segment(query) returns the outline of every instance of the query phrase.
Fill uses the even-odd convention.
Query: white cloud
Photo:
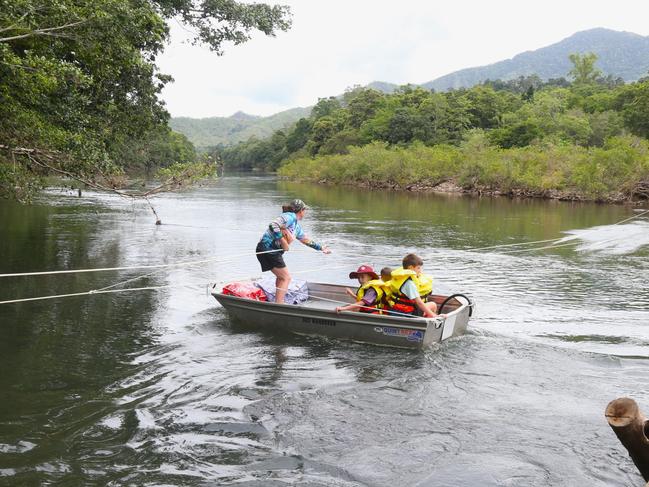
[[[272,38],[258,35],[246,44],[228,47],[224,56],[218,57],[205,48],[181,42],[189,34],[178,25],[172,25],[172,42],[158,60],[162,71],[176,78],[164,91],[163,96],[172,115],[200,117],[229,115],[239,110],[254,114],[267,115],[291,107],[312,105],[319,97],[339,94],[347,87],[377,80],[397,83],[424,82],[458,69],[495,62],[526,50],[536,49],[558,41],[577,31],[597,27],[605,27],[648,35],[649,28],[645,21],[649,13],[649,4],[632,0],[620,0],[616,2],[548,0],[544,2],[457,0],[451,2],[404,0],[398,2],[383,0],[332,0],[320,2],[312,0],[286,0],[278,3],[291,5],[293,13],[293,28]]]

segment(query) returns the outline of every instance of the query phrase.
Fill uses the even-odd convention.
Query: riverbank
[[[604,147],[585,148],[580,146],[551,144],[505,149],[478,143],[459,147],[444,145],[429,147],[422,144],[392,148],[380,143],[351,148],[348,154],[293,159],[280,168],[279,175],[288,179],[380,189],[461,193],[469,194],[615,203],[638,203],[649,199],[649,144],[644,140],[632,137],[612,138]]]
[[[464,188],[455,181],[445,181],[436,185],[432,185],[424,183],[416,183],[403,186],[391,182],[377,183],[364,182],[352,183],[340,183],[323,179],[317,181],[298,179],[292,180],[311,182],[328,185],[339,185],[376,190],[403,191],[421,193],[436,193],[494,197],[558,200],[558,201],[589,202],[616,204],[628,204],[639,205],[647,203],[647,199],[639,199],[631,200],[621,193],[609,195],[605,198],[591,198],[582,194],[559,190],[550,190],[536,191],[521,189],[513,189],[505,192],[500,190],[487,187],[480,187]]]

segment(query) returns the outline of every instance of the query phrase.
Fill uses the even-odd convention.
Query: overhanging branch
[[[25,157],[34,165],[51,172],[74,180],[84,184],[88,187],[97,190],[116,194],[121,197],[133,200],[142,199],[146,201],[156,218],[156,224],[161,224],[161,221],[149,198],[161,192],[172,189],[182,187],[183,176],[189,176],[189,173],[183,173],[177,176],[173,176],[157,186],[146,191],[125,191],[119,188],[112,186],[108,186],[97,181],[89,179],[83,176],[59,167],[57,162],[67,157],[56,151],[37,149],[39,148],[11,147],[0,144],[0,149],[9,152],[14,160],[16,156],[21,156]]]
[[[57,32],[62,30],[72,28],[87,22],[87,20],[83,20],[74,22],[58,26],[46,28],[36,29],[25,33],[12,36],[8,37],[0,37],[0,42],[7,42],[11,41],[39,35],[51,36],[60,37],[66,37],[66,35]],[[11,27],[2,30],[11,30]]]

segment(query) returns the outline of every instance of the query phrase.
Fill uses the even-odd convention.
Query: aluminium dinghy
[[[365,343],[405,348],[418,349],[425,348],[465,332],[474,308],[474,301],[462,294],[446,295],[433,295],[428,298],[436,302],[440,316],[430,318],[356,312],[335,312],[337,305],[350,303],[350,297],[344,292],[347,286],[312,282],[305,282],[309,298],[298,304],[280,304],[226,294],[213,290],[211,293],[230,315],[240,323],[270,330],[280,329],[304,335],[319,335]]]

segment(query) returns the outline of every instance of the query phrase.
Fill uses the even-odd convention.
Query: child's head
[[[370,281],[371,280],[379,278],[371,266],[361,265],[356,271],[349,274],[349,279],[358,279],[359,283],[362,285]]]
[[[380,276],[383,281],[387,281],[391,280],[391,276],[392,270],[390,267],[383,267],[380,272]]]
[[[403,258],[402,265],[404,269],[414,270],[418,274],[422,273],[423,267],[423,263],[424,263],[422,258],[416,254],[410,253]]]
[[[362,285],[372,280],[372,277],[368,274],[358,274],[357,279],[360,285],[361,284]]]

